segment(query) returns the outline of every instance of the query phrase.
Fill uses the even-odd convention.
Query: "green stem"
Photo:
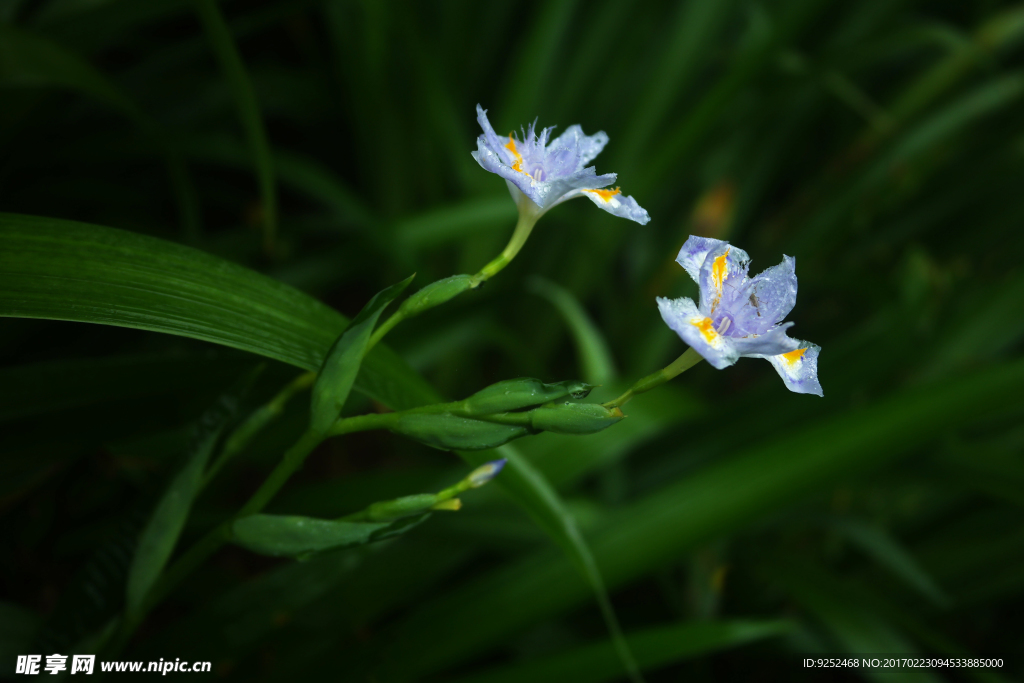
[[[459,280],[462,286],[452,290],[448,290],[446,294],[432,299],[421,300],[411,309],[405,304],[374,331],[367,345],[367,352],[375,346],[388,332],[405,319],[419,314],[451,299],[467,289],[475,289],[506,267],[523,247],[539,217],[537,212],[528,209],[521,211],[512,236],[501,254],[486,265],[475,275],[466,279],[467,276],[454,276],[447,280]],[[442,284],[446,281],[442,280],[432,284],[436,286]]]
[[[477,287],[481,284],[495,275],[507,266],[519,252],[529,237],[539,217],[535,213],[528,211],[521,211],[513,234],[502,253],[481,269],[473,278],[473,288]]]
[[[299,376],[285,387],[270,401],[256,410],[240,425],[236,428],[226,440],[218,458],[210,467],[204,477],[202,485],[205,488],[231,459],[243,450],[259,432],[272,420],[281,414],[287,402],[296,394],[310,387],[316,379],[316,372],[308,372]]]
[[[366,353],[370,351],[389,331],[406,318],[406,313],[401,308],[393,314],[373,332],[367,344]]]
[[[109,646],[112,653],[119,652],[128,641],[145,616],[171,591],[230,539],[232,524],[239,518],[260,512],[300,467],[311,452],[327,437],[374,429],[385,428],[397,418],[398,413],[375,413],[339,419],[325,435],[308,429],[288,451],[260,487],[240,510],[227,520],[210,531],[178,558],[163,574],[151,590],[138,614],[131,620],[122,621]],[[267,405],[281,405],[296,392],[307,386],[315,377],[315,373],[306,373],[295,380]],[[449,404],[412,409],[418,412],[442,409]],[[457,485],[441,493],[446,494],[457,489]]]
[[[264,482],[241,509],[228,520],[209,532],[170,566],[153,588],[141,612],[146,613],[161,601],[163,597],[225,543],[230,539],[232,523],[238,518],[259,512],[273,497],[301,465],[311,452],[323,440],[324,436],[308,429],[289,450]]]
[[[646,392],[672,379],[695,365],[703,359],[693,348],[690,348],[668,366],[637,381],[623,394],[614,400],[603,404],[606,408],[620,407],[630,400],[635,395]]]
[[[315,447],[326,437],[385,427],[394,417],[395,413],[362,415],[338,420],[327,435],[320,435],[308,429],[287,452],[277,466],[244,506],[230,519],[211,531],[181,556],[165,573],[155,586],[147,602],[147,610],[160,601],[170,590],[195,569],[229,539],[231,525],[238,518],[260,512],[294,473],[298,470]],[[300,377],[291,386],[299,383]]]

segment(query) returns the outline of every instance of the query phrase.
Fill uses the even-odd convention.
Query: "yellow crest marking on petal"
[[[717,331],[714,329],[714,325],[712,319],[706,317],[699,321],[690,323],[699,329],[705,338],[707,342],[713,344],[718,335]]]
[[[784,354],[780,354],[787,364],[791,366],[798,362],[806,352],[807,348],[799,349]]]
[[[612,190],[600,189],[596,189],[584,190],[584,191],[597,196],[607,203],[613,196],[621,194],[621,189],[617,187]]]
[[[725,253],[715,259],[712,268],[712,283],[716,290],[716,294],[711,306],[712,310],[716,308],[723,295],[723,289],[728,267],[727,257],[731,250],[729,248]]]
[[[510,132],[509,139],[509,143],[505,147],[515,156],[516,160],[511,167],[515,171],[523,173],[522,165],[524,160],[520,153],[517,150],[513,136]]]
[[[721,296],[724,281],[727,271],[727,257],[731,250],[727,250],[724,254],[716,258],[713,264],[712,273],[713,283]]]

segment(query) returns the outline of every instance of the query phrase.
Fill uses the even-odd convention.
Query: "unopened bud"
[[[462,505],[461,499],[456,498],[442,501],[432,507],[433,510],[456,511],[461,509]]]
[[[444,450],[483,450],[497,447],[527,434],[526,426],[507,425],[481,421],[445,413],[406,413],[397,418],[394,423],[387,427],[391,431],[409,437],[431,446]]]
[[[578,381],[566,381],[548,384],[533,378],[520,378],[498,382],[483,389],[461,402],[464,414],[472,416],[480,416],[523,409],[569,397],[576,399],[586,398],[592,387],[584,382]]]
[[[489,482],[501,472],[507,461],[506,459],[501,459],[489,462],[475,469],[467,478],[469,483],[472,488],[477,488]]]
[[[361,514],[361,521],[382,522],[395,520],[424,512],[432,508],[437,503],[437,496],[433,494],[416,494],[392,500],[378,502],[370,505]]]
[[[606,408],[600,404],[592,403],[581,403],[562,402],[546,404],[529,412],[531,429],[564,434],[588,434],[598,432],[623,419],[624,415],[619,408]]]

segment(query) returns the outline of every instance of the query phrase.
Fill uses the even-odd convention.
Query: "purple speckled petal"
[[[795,258],[784,256],[783,262],[764,271],[747,282],[729,309],[738,333],[749,334],[763,334],[772,326],[783,320],[791,311],[795,305],[797,292],[797,279],[795,273]]]
[[[728,311],[746,281],[750,258],[744,250],[724,242],[708,253],[701,267],[698,282],[700,293],[700,309],[706,316],[716,319],[716,326],[723,311]]]
[[[710,320],[700,312],[695,303],[689,298],[670,299],[658,297],[657,302],[661,315],[668,326],[674,331],[691,347],[715,368],[722,369],[735,363],[739,356],[731,339],[718,334],[710,325]]]
[[[565,148],[579,149],[579,168],[583,168],[595,158],[603,150],[609,139],[605,131],[600,131],[590,136],[584,134],[580,125],[576,124],[570,126],[559,136],[552,141],[550,146],[554,149]]]
[[[764,356],[773,365],[784,382],[787,388],[796,393],[812,394],[823,397],[823,392],[817,376],[817,363],[820,352],[820,346],[799,340],[793,340],[797,345],[797,351],[782,355]],[[806,349],[802,354],[797,352],[801,349]]]
[[[790,322],[772,328],[761,334],[742,336],[729,336],[740,356],[765,357],[785,353],[795,350],[797,342],[787,336],[786,331],[795,324]]]
[[[713,250],[728,243],[716,239],[691,235],[681,248],[676,260],[686,271],[694,281],[699,284],[699,274],[708,254]]]

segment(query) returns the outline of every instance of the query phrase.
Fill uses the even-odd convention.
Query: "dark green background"
[[[625,407],[628,419],[597,436],[531,436],[513,444],[558,487],[596,557],[647,680],[1009,680],[1024,676],[1020,614],[1024,587],[1024,273],[1019,260],[1024,244],[1024,5],[991,1],[822,0],[641,2],[411,2],[271,1],[219,3],[242,60],[224,69],[232,45],[205,31],[195,5],[178,0],[0,0],[0,211],[95,223],[186,244],[290,284],[352,317],[374,292],[417,271],[414,288],[454,273],[475,272],[501,250],[516,216],[503,182],[473,162],[478,101],[500,133],[537,121],[607,131],[611,141],[595,163],[651,213],[646,227],[612,217],[581,201],[546,214],[516,261],[489,284],[394,330],[386,342],[450,399],[508,377],[601,380],[598,401],[671,361],[686,348],[656,313],[655,296],[693,296],[697,290],[672,259],[689,233],[726,238],[750,252],[755,272],[795,255],[800,286],[793,334],[823,346],[819,369],[825,399],[788,393],[768,363],[747,359],[722,372],[703,365]],[[296,564],[224,549],[152,614],[122,657],[204,659],[233,680],[599,681],[621,676],[593,595],[560,550],[494,485],[396,540]],[[0,324],[0,586],[0,647],[6,674],[15,654],[68,652],[120,610],[134,540],[181,459],[192,423],[259,358],[223,346],[123,327],[20,319],[8,295]],[[444,487],[468,471],[454,456],[372,431],[325,443],[272,505],[273,512],[338,517],[376,500]],[[304,397],[200,498],[184,533],[188,542],[240,506],[302,429],[308,408]],[[812,653],[903,653],[1004,657],[1002,670],[820,673],[800,668]],[[299,370],[272,360],[243,404],[250,409],[267,400]],[[553,283],[595,323],[576,328],[552,302]],[[0,294],[20,267],[9,251]],[[270,221],[279,233],[268,250],[260,233]],[[375,408],[359,395],[346,412]]]

